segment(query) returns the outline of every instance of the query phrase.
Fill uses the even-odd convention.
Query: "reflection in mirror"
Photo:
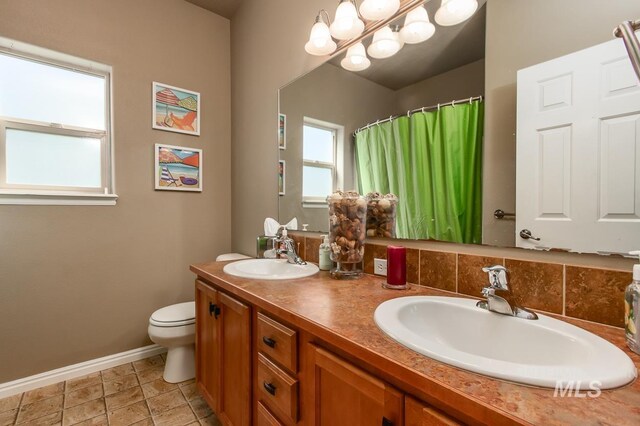
[[[640,14],[640,2],[601,2],[593,0],[488,0],[469,21],[454,27],[436,26],[435,35],[424,43],[406,46],[395,56],[383,60],[371,59],[371,68],[355,73],[346,71],[339,66],[344,54],[334,56],[325,64],[281,89],[279,110],[294,118],[287,125],[287,150],[280,150],[280,158],[292,163],[285,196],[280,197],[280,221],[296,217],[315,231],[327,231],[327,210],[323,203],[302,200],[303,120],[321,122],[335,130],[333,188],[364,190],[354,135],[355,130],[377,122],[378,126],[392,115],[405,115],[408,110],[486,94],[483,151],[482,179],[475,182],[482,185],[482,244],[604,253],[622,253],[640,240],[640,158],[631,152],[639,146],[640,86],[634,76],[622,40],[613,38],[612,30],[623,21],[637,19]],[[518,71],[554,60],[569,61],[572,54],[613,40],[621,50],[599,63],[580,64],[531,76],[528,89],[519,80]],[[580,108],[586,108],[585,98],[597,101],[587,107],[596,109],[587,130],[569,119]],[[608,106],[613,98],[628,102],[630,109],[622,110]],[[428,236],[412,235],[408,238],[454,239],[428,230]],[[433,14],[441,2],[431,1],[425,4],[433,23]],[[585,140],[590,140],[589,159],[579,152]],[[521,188],[522,176],[526,177],[535,190]],[[603,231],[584,228],[585,223],[603,226]],[[576,197],[580,193],[587,196],[588,208]],[[576,80],[582,74],[594,79],[587,83]],[[526,106],[521,91],[531,93]],[[519,146],[528,139],[535,142],[527,148]],[[582,86],[588,87],[591,94],[582,93]],[[516,177],[519,183],[516,204]],[[407,221],[408,230],[416,225]],[[583,172],[575,165],[585,165]],[[364,40],[365,49],[371,40]],[[501,210],[507,214],[493,214]]]
[[[386,134],[395,130],[408,131],[407,111],[435,106],[412,114],[410,119],[423,125],[436,116],[459,119],[469,113],[469,99],[474,97],[475,114],[481,114],[478,97],[484,92],[484,47],[485,11],[484,6],[469,20],[455,27],[438,27],[434,35],[424,43],[407,45],[395,56],[381,60],[373,59],[371,67],[359,73],[347,71],[340,66],[342,54],[279,90],[280,113],[286,115],[286,149],[280,151],[280,158],[287,161],[287,187],[284,195],[280,196],[279,212],[281,222],[297,216],[299,224],[309,224],[308,230],[327,232],[328,222],[326,196],[335,189],[357,189],[363,193],[375,191],[400,195],[397,236],[401,238],[434,238],[465,242],[480,242],[481,208],[472,219],[451,210],[460,206],[441,207],[437,221],[427,215],[428,208],[422,209],[418,203],[443,197],[448,182],[457,176],[435,176],[438,185],[433,192],[418,196],[423,184],[386,179],[399,171],[388,170],[384,162],[371,162],[377,155],[364,147],[376,150],[375,144],[392,156],[404,142],[399,139],[387,146]],[[321,142],[311,137],[320,132],[333,137],[333,143]],[[446,103],[462,99],[466,101],[465,107],[444,107]],[[440,2],[430,2],[426,5],[432,17]],[[450,216],[460,216],[462,220],[448,226]],[[405,154],[407,161],[418,158],[408,150]],[[473,138],[481,143],[481,128],[479,135],[476,127]],[[408,163],[405,171],[408,178],[414,166]],[[481,150],[473,152],[480,167]],[[378,125],[363,129],[355,134],[356,130],[378,121]],[[388,118],[399,114],[403,115],[389,123]],[[446,159],[441,156],[431,160],[441,163]],[[453,190],[459,190],[459,184],[451,182]],[[384,184],[378,177],[382,173],[386,175]],[[450,173],[460,174],[456,166]],[[461,227],[477,229],[460,231]],[[446,151],[446,156],[459,153]],[[459,192],[461,197],[466,197],[464,190]],[[363,45],[368,46],[371,40],[365,40]],[[437,112],[437,103],[444,104]],[[444,164],[437,171],[445,172]],[[475,124],[482,126],[481,117]],[[326,192],[328,185],[332,186],[332,191]],[[482,181],[478,174],[476,184]]]

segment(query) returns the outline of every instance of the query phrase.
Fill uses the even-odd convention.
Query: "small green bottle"
[[[331,269],[332,265],[331,256],[330,258],[331,251],[331,247],[329,241],[329,235],[325,235],[322,243],[319,247],[319,270],[327,271]]]
[[[625,332],[627,343],[630,349],[636,353],[640,354],[640,339],[638,335],[638,329],[640,326],[640,263],[633,266],[633,282],[626,288],[625,295],[625,311],[624,316],[625,328]],[[630,255],[640,256],[640,251],[631,251]]]

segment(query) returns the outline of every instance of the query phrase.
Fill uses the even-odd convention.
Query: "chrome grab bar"
[[[622,38],[624,42],[634,70],[639,80],[640,80],[640,43],[634,32],[640,29],[640,20],[634,21],[624,21],[619,26],[614,29],[613,33],[615,37]]]

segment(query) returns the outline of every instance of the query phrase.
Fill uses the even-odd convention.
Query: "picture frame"
[[[155,144],[154,151],[155,179],[155,190],[183,191],[202,192],[203,186],[203,171],[202,167],[203,155],[203,151],[199,149],[163,144]]]
[[[278,170],[278,189],[280,197],[285,195],[286,179],[286,164],[285,160],[279,160],[278,163],[279,163]]]
[[[154,129],[174,132],[198,136],[200,135],[201,96],[199,92],[189,90],[154,81],[152,84],[152,128]]]
[[[284,150],[286,149],[286,115],[281,113],[278,116],[278,143],[279,149]]]

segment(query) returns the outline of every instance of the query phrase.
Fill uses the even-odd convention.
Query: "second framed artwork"
[[[191,191],[202,192],[202,150],[198,149],[176,146],[161,144],[155,144],[154,154],[155,162],[155,190],[162,190]]]
[[[180,88],[157,82],[153,82],[152,86],[153,90],[152,109],[153,113],[152,122],[152,127],[156,129],[200,136],[200,104],[201,98],[200,93]]]
[[[278,173],[278,187],[279,195],[285,195],[286,173],[286,165],[285,160],[279,160]]]

